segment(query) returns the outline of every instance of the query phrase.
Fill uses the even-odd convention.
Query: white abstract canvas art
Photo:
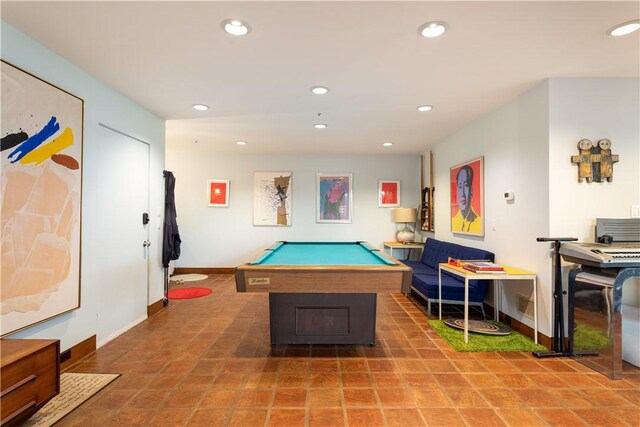
[[[1,162],[2,186],[1,209],[1,254],[2,275],[0,298],[2,336],[78,308],[80,304],[81,189],[83,128],[83,100],[3,61],[1,65],[1,125],[2,139]]]
[[[291,221],[292,191],[291,192],[292,176],[292,172],[254,172],[254,226],[291,226]]]

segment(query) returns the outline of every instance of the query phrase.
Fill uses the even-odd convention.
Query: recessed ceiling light
[[[247,145],[247,142],[245,141],[237,141],[236,144],[239,145]]]
[[[200,111],[205,111],[209,109],[209,106],[202,104],[195,104],[194,103],[193,108]]]
[[[391,142],[384,142],[382,145],[386,147],[389,147],[393,145],[393,143]]]
[[[314,94],[321,95],[325,94],[329,92],[329,90],[327,87],[319,86],[315,86],[311,88],[311,90]]]
[[[438,37],[446,32],[447,28],[447,24],[443,22],[439,22],[433,21],[435,22],[429,22],[419,27],[418,32],[421,36],[428,38]]]
[[[237,36],[241,36],[245,35],[249,33],[250,29],[249,25],[239,20],[235,19],[227,19],[222,21],[221,25],[225,32],[229,34]]]
[[[433,108],[433,106],[429,105],[421,105],[423,106],[418,106],[417,109],[418,111],[423,112],[431,111]]]
[[[608,30],[607,34],[614,36],[619,36],[626,35],[638,30],[640,27],[640,20],[631,20],[633,21],[628,21],[618,25]]]
[[[314,124],[314,127],[317,129],[323,129],[327,128],[327,125],[325,124]]]

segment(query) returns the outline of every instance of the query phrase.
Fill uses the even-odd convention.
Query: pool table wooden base
[[[376,305],[377,297],[376,293],[269,293],[270,329],[271,345],[286,344],[334,344],[375,345]]]

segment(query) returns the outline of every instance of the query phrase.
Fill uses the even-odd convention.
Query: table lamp
[[[396,236],[396,240],[401,243],[408,243],[413,241],[415,236],[415,232],[410,228],[408,224],[415,224],[417,217],[417,213],[416,209],[412,208],[398,208],[391,211],[391,221],[395,223],[399,223],[404,224],[404,227],[397,231]]]

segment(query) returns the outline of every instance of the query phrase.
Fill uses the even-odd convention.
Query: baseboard
[[[509,326],[513,329],[522,334],[530,338],[530,339],[534,339],[534,331],[533,327],[531,327],[508,315],[500,311],[499,316],[499,320],[503,323]],[[552,339],[543,334],[538,330],[538,343],[548,348],[552,348]],[[487,311],[487,313],[493,313],[494,308],[486,304],[485,303],[485,307],[490,307],[491,311]]]
[[[103,346],[112,340],[116,338],[137,325],[147,319],[147,316],[142,316],[129,324],[117,331],[113,333],[96,344],[98,349]]]
[[[175,269],[173,274],[191,274],[195,273],[204,274],[235,274],[235,267],[217,268],[190,267],[180,267]]]
[[[164,309],[164,300],[162,299],[160,300],[155,302],[147,307],[147,318],[151,317]]]
[[[64,351],[60,355],[61,362],[60,365],[60,370],[63,371],[76,363],[96,350],[96,335],[94,335]]]

